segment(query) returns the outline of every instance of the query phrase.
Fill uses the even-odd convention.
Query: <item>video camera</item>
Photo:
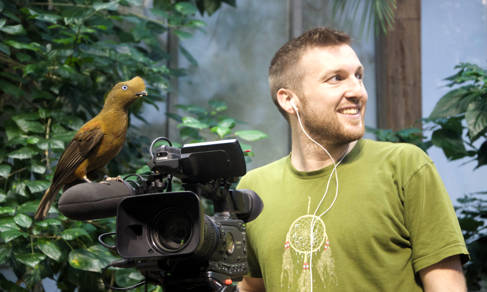
[[[263,208],[263,203],[256,193],[249,190],[234,190],[229,187],[246,172],[245,160],[239,142],[235,139],[191,144],[187,144],[180,148],[173,147],[168,139],[161,137],[154,140],[150,147],[151,159],[148,164],[152,172],[145,176],[137,175],[135,180],[107,181],[100,183],[84,183],[73,186],[64,192],[59,201],[59,210],[67,217],[78,220],[84,220],[111,217],[116,215],[116,232],[104,234],[99,237],[100,243],[107,247],[114,248],[123,259],[109,265],[124,268],[135,267],[145,276],[146,280],[134,286],[122,288],[109,287],[118,290],[126,290],[150,282],[161,285],[164,292],[181,291],[236,291],[233,281],[239,281],[248,272],[245,224],[258,216]],[[206,215],[202,204],[203,197],[213,203],[214,216]],[[181,180],[184,191],[172,192],[173,176]],[[105,242],[105,237],[116,235],[115,245],[110,245]],[[161,140],[167,141],[169,145],[154,147]]]

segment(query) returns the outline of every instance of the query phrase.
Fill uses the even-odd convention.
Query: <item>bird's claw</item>
[[[121,176],[114,177],[110,177],[106,176],[102,182],[101,180],[101,183],[108,184],[111,182],[115,181],[122,182],[123,182],[123,180]]]

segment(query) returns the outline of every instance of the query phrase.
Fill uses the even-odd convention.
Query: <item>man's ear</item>
[[[292,104],[294,101],[294,105],[297,106],[297,101],[298,99],[294,92],[291,90],[283,88],[280,88],[276,93],[277,100],[279,104],[280,107],[289,114],[295,114],[295,106],[294,108]]]

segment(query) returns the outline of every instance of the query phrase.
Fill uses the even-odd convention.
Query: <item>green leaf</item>
[[[0,233],[13,229],[19,230],[20,232],[20,229],[16,223],[14,222],[13,218],[9,217],[10,218],[4,218],[0,219]]]
[[[25,228],[29,228],[32,224],[32,219],[28,216],[24,214],[17,214],[14,218],[15,223],[20,226]]]
[[[236,121],[235,120],[231,118],[226,118],[228,119],[225,119],[219,122],[218,125],[219,126],[227,128],[228,128],[232,129],[231,128],[235,127],[236,123]]]
[[[13,191],[18,194],[25,197],[26,195],[27,197],[26,189],[26,185],[24,181],[21,182],[17,181],[13,183],[11,188],[12,190]]]
[[[37,253],[29,253],[25,254],[22,254],[16,255],[16,259],[20,262],[24,264],[33,268],[35,268],[41,261],[45,259],[45,255]]]
[[[66,240],[72,240],[78,238],[82,236],[87,236],[85,237],[91,238],[91,237],[88,233],[88,232],[81,228],[68,228],[70,229],[65,229],[61,234],[62,238]]]
[[[204,123],[193,117],[183,117],[182,122],[182,123],[177,126],[180,127],[187,127],[201,130],[202,129],[208,128],[209,126],[208,124]]]
[[[465,112],[467,105],[463,105],[462,100],[469,92],[467,88],[463,87],[456,89],[449,92],[442,97],[435,106],[432,112],[429,117],[431,119],[445,118],[452,117]]]
[[[137,168],[136,174],[141,174],[150,173],[151,171],[148,165],[144,165],[144,166],[138,169]]]
[[[11,250],[10,248],[6,247],[0,247],[0,264],[4,264],[6,263],[6,259],[9,257]]]
[[[131,268],[127,269],[119,269],[115,270],[115,281],[119,287],[126,287],[132,285],[141,281],[144,280],[144,276],[138,271],[134,268]]]
[[[3,206],[5,207],[0,207],[0,215],[6,215],[4,214],[11,216],[13,216],[15,213],[15,208],[10,206]]]
[[[42,252],[43,253],[50,258],[58,262],[60,262],[62,258],[62,253],[61,249],[57,246],[57,244],[52,241],[45,240],[41,240],[37,245],[37,246]]]
[[[26,146],[14,151],[13,151],[8,154],[8,157],[14,159],[18,159],[22,160],[24,159],[28,159],[32,158],[32,156],[36,155],[38,152],[27,146]]]
[[[17,24],[19,25],[12,25],[0,27],[0,31],[2,31],[8,34],[15,35],[21,34],[25,34],[26,32],[21,24]]]
[[[7,243],[21,236],[25,238],[29,237],[28,236],[28,234],[22,231],[15,229],[9,229],[11,230],[2,231],[0,235],[0,238],[6,243]]]
[[[107,249],[98,245],[94,245],[86,249],[82,249],[72,250],[69,254],[69,262],[71,266],[77,269],[94,272],[99,272],[106,266],[116,259]]]
[[[210,100],[208,103],[213,110],[217,112],[222,112],[227,110],[228,108],[225,102],[224,101],[216,100]]]
[[[31,165],[31,171],[35,173],[42,174],[44,174],[46,171],[46,167],[42,165],[39,165],[34,163],[34,164]]]
[[[211,131],[215,133],[220,137],[218,138],[223,138],[227,135],[231,133],[231,132],[230,128],[218,126],[214,126],[216,127],[211,128]]]
[[[184,15],[192,15],[196,13],[197,12],[197,8],[190,2],[179,2],[175,4],[174,9],[178,12]]]
[[[5,80],[0,79],[0,88],[2,88],[2,91],[7,94],[18,98],[23,96],[24,95],[24,91],[17,86]]]
[[[28,201],[20,205],[17,211],[20,213],[28,214],[30,213],[34,213],[37,209],[39,204],[39,200],[31,200],[33,201]],[[47,218],[46,220],[48,220]]]
[[[25,182],[31,193],[45,192],[44,191],[49,187],[50,183],[49,181],[43,180],[37,180],[33,181],[27,181]]]
[[[38,137],[30,137],[26,140],[28,144],[30,144],[34,145],[39,143],[40,142],[40,138]]]
[[[443,150],[445,155],[448,159],[453,160],[459,159],[467,156],[467,152],[464,145],[462,137],[453,131],[446,129],[440,129],[433,132],[432,137],[432,143],[439,147]]]
[[[8,178],[9,175],[11,171],[11,166],[9,165],[3,164],[1,165],[0,166],[0,177],[7,178]]]
[[[23,49],[30,50],[36,52],[41,50],[41,48],[40,44],[35,42],[25,43],[21,43],[16,41],[10,40],[6,40],[5,43],[12,47],[13,47],[16,49]]]
[[[118,2],[120,1],[110,1],[112,2],[104,3],[97,3],[93,4],[93,9],[94,7],[95,11],[105,10],[109,10],[116,11],[118,8],[119,4]]]
[[[17,125],[23,132],[27,133],[31,132],[38,133],[43,133],[44,131],[44,127],[40,122],[36,121],[29,121],[22,119],[14,119],[14,120]]]
[[[179,29],[177,30],[173,30],[173,33],[179,37],[179,38],[183,39],[187,39],[192,37],[192,33],[190,32],[184,31]]]
[[[235,135],[247,141],[256,141],[262,139],[267,138],[267,134],[264,133],[258,130],[242,130],[244,131],[239,131],[235,132]]]
[[[4,44],[2,43],[0,43],[0,51],[2,52],[8,56],[10,56],[10,48]]]
[[[1,190],[0,193],[0,203],[6,202],[5,201],[7,197]]]
[[[476,167],[477,168],[484,165],[487,165],[487,141],[485,141],[481,146],[478,151],[477,154],[477,159],[478,163]]]
[[[58,220],[60,219],[52,218],[48,218],[41,221],[35,222],[35,225],[38,226],[42,227],[55,226],[62,226],[62,221]]]
[[[473,141],[477,140],[482,134],[486,132],[487,128],[487,112],[484,110],[482,110],[482,106],[487,107],[487,101],[482,101],[477,100],[470,103],[467,108],[465,115],[465,119],[467,123],[468,128],[468,132],[471,139]]]

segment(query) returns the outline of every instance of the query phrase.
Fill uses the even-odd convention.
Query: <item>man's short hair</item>
[[[269,69],[269,82],[272,98],[274,102],[283,116],[288,119],[287,113],[280,106],[277,100],[277,91],[281,88],[286,88],[297,91],[301,91],[301,83],[303,75],[297,65],[305,50],[315,47],[321,47],[334,46],[346,44],[350,44],[350,37],[345,33],[325,27],[318,27],[304,33],[298,37],[291,40],[285,44],[277,51],[272,60]]]

